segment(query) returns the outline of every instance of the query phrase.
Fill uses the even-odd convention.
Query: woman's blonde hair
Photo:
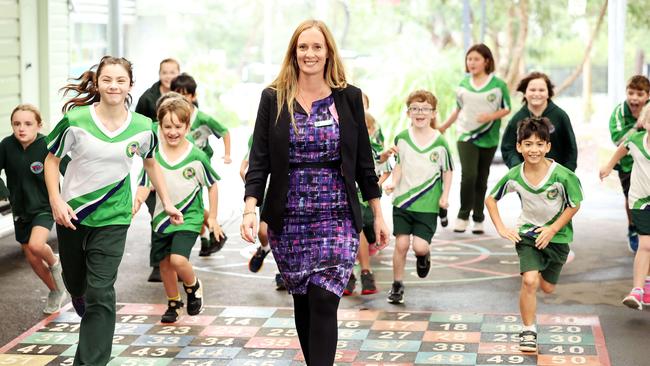
[[[335,43],[334,37],[326,25],[322,21],[311,19],[302,22],[295,30],[291,38],[279,73],[275,80],[268,86],[276,91],[277,99],[277,107],[276,124],[283,107],[286,103],[292,124],[295,128],[294,109],[294,105],[298,92],[297,81],[298,83],[299,68],[296,54],[298,39],[301,33],[308,29],[315,28],[319,30],[324,36],[328,53],[323,76],[327,85],[331,88],[345,88],[347,85],[343,63]]]
[[[376,120],[370,113],[366,111],[364,115],[366,126],[369,133],[374,133],[376,129]]]

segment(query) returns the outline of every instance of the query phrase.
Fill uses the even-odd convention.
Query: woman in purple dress
[[[380,193],[365,124],[361,91],[346,82],[343,66],[331,33],[323,22],[308,20],[300,24],[292,36],[278,77],[262,94],[255,126],[246,180],[245,201],[241,234],[246,241],[254,242],[258,224],[255,207],[265,199],[260,219],[268,223],[268,233],[274,257],[289,292],[293,295],[296,327],[306,363],[311,366],[333,365],[337,341],[337,311],[340,298],[351,273],[355,261],[362,222],[356,187],[357,183],[364,198],[368,200],[375,216],[375,230],[380,242],[387,242],[389,235],[379,205]],[[266,198],[264,192],[269,174],[270,179]]]

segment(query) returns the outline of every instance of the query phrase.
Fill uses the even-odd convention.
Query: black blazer
[[[262,93],[255,125],[251,150],[249,158],[249,167],[246,175],[245,194],[244,198],[251,196],[257,198],[258,206],[264,201],[261,216],[261,220],[266,222],[276,233],[282,230],[283,220],[287,199],[289,175],[289,131],[291,121],[287,106],[284,106],[276,124],[277,105],[276,92],[268,87]],[[370,146],[368,133],[365,123],[361,92],[359,88],[349,85],[345,88],[332,90],[335,105],[339,118],[341,156],[342,162],[342,173],[351,210],[357,232],[361,232],[362,226],[361,213],[355,183],[357,183],[365,200],[381,197]],[[266,182],[270,173],[270,181],[265,195]]]

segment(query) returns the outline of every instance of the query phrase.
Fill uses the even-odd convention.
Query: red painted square
[[[259,327],[235,326],[208,326],[198,335],[203,336],[228,337],[245,337],[247,338],[255,336],[259,329]]]
[[[300,346],[298,338],[276,337],[253,337],[246,343],[245,348],[251,348],[274,349],[300,349]]]
[[[597,316],[580,316],[572,315],[550,314],[538,314],[537,317],[537,323],[540,325],[582,325],[586,326],[593,325],[600,325],[599,321]]]
[[[118,314],[141,315],[163,315],[167,309],[167,305],[159,304],[126,304],[116,313]]]
[[[569,355],[538,355],[537,362],[538,365],[547,366],[579,365],[584,366],[604,366],[599,360],[598,356]]]

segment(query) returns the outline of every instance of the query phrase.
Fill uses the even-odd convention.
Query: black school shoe
[[[219,240],[215,237],[214,233],[210,233],[209,238],[209,246],[207,250],[208,254],[206,255],[208,256],[221,250],[224,246],[227,240],[227,237],[225,233],[223,233],[223,238],[222,236]]]
[[[430,270],[431,263],[430,262],[430,253],[426,253],[428,254],[421,256],[417,256],[416,254],[416,269],[417,273],[420,278],[425,278],[428,274]]]
[[[189,287],[183,284],[184,289],[187,295],[187,311],[188,315],[197,315],[203,310],[202,291],[202,285],[201,280],[197,278],[194,286]]]
[[[276,289],[278,291],[282,291],[286,290],[286,286],[283,279],[282,275],[280,273],[276,273],[275,277]]]
[[[356,278],[354,274],[355,273],[351,273],[349,280],[343,292],[344,297],[345,296],[349,296],[352,295],[356,287]]]
[[[263,250],[262,246],[259,246],[249,261],[248,265],[249,271],[255,273],[259,272],[263,265],[265,257],[270,253],[270,250],[267,251]]]
[[[161,318],[161,323],[173,323],[177,321],[182,311],[184,304],[181,300],[168,300],[168,307],[166,311]]]
[[[387,301],[392,304],[403,304],[404,302],[404,286],[402,282],[400,282],[394,281],[388,296]]]
[[[158,283],[162,282],[160,271],[159,267],[157,266],[153,267],[152,266],[152,270],[148,278],[148,282],[158,282]]]
[[[537,333],[533,331],[522,331],[519,335],[520,341],[519,346],[519,350],[523,352],[537,352]]]
[[[210,252],[210,243],[208,239],[208,238],[201,237],[200,239],[201,243],[201,247],[200,249],[199,256],[202,257],[211,256],[209,255],[213,252]]]

